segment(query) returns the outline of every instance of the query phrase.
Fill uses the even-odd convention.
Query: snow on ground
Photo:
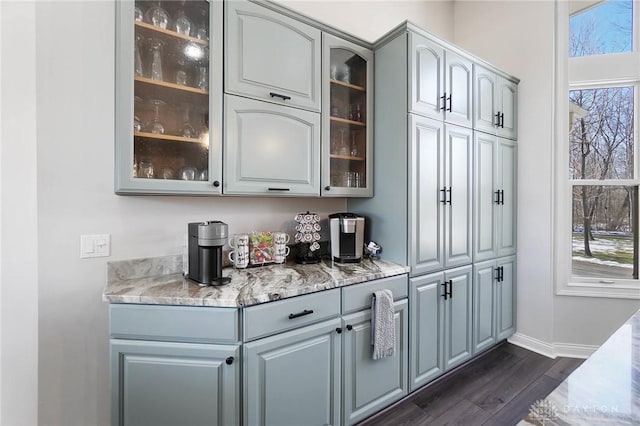
[[[574,256],[571,258],[575,261],[579,261],[608,266],[614,266],[632,269],[634,264],[626,263],[621,263],[613,261],[602,260],[594,257],[590,258],[585,257],[581,256]]]
[[[622,238],[618,235],[615,236],[618,238],[609,238],[605,235],[599,235],[595,234],[595,240],[590,242],[590,247],[594,257],[590,258],[581,256],[574,255],[572,259],[596,264],[612,266],[617,266],[625,268],[633,268],[633,263],[623,263],[615,261],[598,259],[597,256],[600,254],[616,255],[617,254],[625,254],[633,255],[633,241],[631,237],[627,238]],[[584,252],[584,240],[583,235],[574,233],[572,242],[574,251]]]

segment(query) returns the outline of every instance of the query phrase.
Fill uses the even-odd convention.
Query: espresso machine
[[[365,218],[352,213],[336,213],[329,215],[331,238],[331,254],[333,261],[341,263],[356,263],[361,261],[363,251]]]
[[[222,259],[223,247],[226,243],[228,238],[228,225],[220,221],[209,221],[205,222],[188,223],[188,240],[189,278],[201,285],[221,285],[229,282],[231,278],[222,276]]]

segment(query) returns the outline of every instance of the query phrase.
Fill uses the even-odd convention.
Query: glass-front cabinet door
[[[370,50],[328,34],[323,34],[323,113],[322,170],[322,179],[321,192],[322,196],[358,197],[369,197],[373,195],[372,147],[373,111],[373,54]]]
[[[201,0],[166,1],[138,1],[117,1],[116,56],[116,193],[171,194],[220,194],[222,189],[221,174],[222,79],[222,2]]]

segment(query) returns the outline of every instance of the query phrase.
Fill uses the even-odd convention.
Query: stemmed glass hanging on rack
[[[146,131],[151,133],[158,134],[165,134],[165,129],[164,125],[160,121],[160,108],[166,104],[163,100],[154,99],[149,101],[153,107],[154,114],[153,118],[147,127]]]
[[[167,12],[161,6],[160,1],[157,1],[147,10],[146,15],[146,21],[151,24],[155,26],[166,30],[169,26],[169,16]]]
[[[152,59],[151,66],[150,79],[163,81],[162,49],[164,44],[160,39],[151,38],[151,45]]]

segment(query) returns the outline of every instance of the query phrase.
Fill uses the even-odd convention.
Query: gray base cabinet
[[[341,324],[338,318],[317,324],[308,326],[255,341],[243,345],[244,390],[243,409],[245,425],[340,425],[340,373],[341,335],[335,331]]]
[[[394,356],[376,360],[372,359],[371,330],[371,309],[342,317],[343,318],[343,425],[355,424],[399,399],[408,393],[407,379],[408,367],[407,357],[408,339],[408,302],[406,298],[395,303],[395,309],[396,343]]]
[[[496,261],[498,269],[500,267],[500,279],[497,284],[496,299],[496,314],[497,312],[496,324],[497,328],[496,335],[498,341],[509,337],[515,332],[516,322],[516,256],[505,257]]]
[[[143,341],[111,339],[112,425],[132,426],[137,425],[218,425],[222,426],[239,424],[239,345],[222,345]]]
[[[444,271],[445,283],[448,282],[449,294],[444,300],[444,357],[444,367],[446,371],[469,359],[472,354],[472,266],[463,267]]]

